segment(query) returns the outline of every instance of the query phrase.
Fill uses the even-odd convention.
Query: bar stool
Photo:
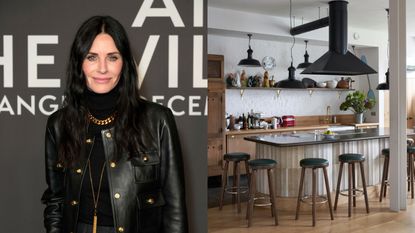
[[[232,199],[235,204],[235,195],[237,202],[237,210],[239,214],[241,211],[240,194],[246,192],[247,188],[245,186],[245,190],[242,190],[240,186],[240,171],[239,162],[245,162],[246,173],[249,177],[249,170],[247,161],[250,159],[250,155],[246,153],[240,152],[236,152],[232,153],[228,153],[224,155],[224,159],[225,163],[222,174],[222,184],[220,197],[219,204],[219,210],[221,210],[223,206],[223,201],[225,192],[233,195]],[[233,162],[233,183],[231,187],[227,187],[228,179],[228,170],[230,162]]]
[[[300,166],[302,167],[300,183],[298,196],[297,203],[296,215],[295,219],[298,220],[299,217],[300,203],[311,197],[307,196],[302,196],[304,180],[305,172],[307,168],[312,168],[312,197],[311,195],[312,201],[311,203],[312,207],[312,223],[315,227],[316,219],[315,221],[316,211],[316,200],[317,196],[316,191],[317,186],[316,181],[316,169],[323,169],[324,178],[327,196],[322,198],[325,200],[318,203],[328,202],[331,218],[333,221],[333,215],[329,184],[327,172],[327,168],[329,164],[328,160],[321,158],[305,158],[300,161]]]
[[[384,148],[386,149],[382,149],[382,154],[384,157],[384,163],[382,175],[381,187],[379,201],[382,202],[382,198],[385,197],[386,197],[386,191],[388,183],[388,179],[389,161],[389,155],[390,153],[389,148]]]
[[[414,140],[408,137],[407,142],[407,169],[408,191],[411,191],[411,197],[413,200],[414,196],[414,184],[415,176],[414,172],[415,172],[414,166],[415,146],[413,146],[414,142]],[[382,202],[382,198],[387,196],[386,195],[388,182],[388,172],[389,168],[390,152],[389,148],[386,148],[382,150],[382,156],[383,154],[385,158],[384,160],[384,164],[382,176],[381,187],[379,201]]]
[[[411,194],[411,198],[414,199],[414,169],[414,162],[415,150],[415,146],[407,146],[408,162],[408,192],[410,188]]]
[[[365,161],[365,157],[360,154],[354,154],[351,153],[347,154],[342,154],[339,156],[340,166],[338,179],[335,199],[334,210],[338,209],[337,208],[338,199],[340,192],[340,187],[343,169],[344,163],[348,163],[348,194],[343,193],[341,194],[348,197],[348,217],[351,217],[351,208],[352,196],[353,198],[353,207],[357,206],[356,205],[356,192],[363,192],[365,200],[366,212],[369,213],[368,197],[367,194],[366,185],[363,162]],[[356,189],[355,178],[355,166],[356,162],[360,164],[360,168],[363,188],[363,190]]]
[[[278,163],[274,160],[270,159],[255,159],[248,161],[250,170],[249,197],[247,209],[248,227],[250,227],[252,223],[252,219],[254,203],[257,198],[255,197],[256,191],[256,175],[259,170],[267,170],[269,190],[270,194],[270,203],[263,205],[271,205],[271,213],[274,218],[275,225],[278,225],[278,221],[276,203],[275,192],[274,169]]]

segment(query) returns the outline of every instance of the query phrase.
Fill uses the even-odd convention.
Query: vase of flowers
[[[373,108],[377,102],[373,99],[368,99],[364,93],[359,91],[354,91],[356,92],[349,93],[346,97],[345,101],[340,105],[340,110],[345,111],[350,110],[354,112],[355,114],[355,119],[356,123],[363,123],[363,113],[368,110]]]

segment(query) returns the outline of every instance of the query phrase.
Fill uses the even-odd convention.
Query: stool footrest
[[[254,202],[254,206],[264,207],[265,206],[271,206],[272,204],[269,196],[257,196],[259,197],[254,197]],[[257,200],[264,200],[264,202],[256,203],[255,202]]]
[[[353,194],[353,192],[351,196],[353,197],[357,197],[363,195],[364,193],[365,192],[361,189],[352,189],[352,192],[354,191],[357,192],[354,196]],[[346,189],[347,190],[343,190],[339,192],[340,195],[345,196],[349,196],[348,194],[348,190]]]
[[[226,193],[234,195],[238,194],[238,189],[240,194],[243,193],[247,193],[248,191],[248,187],[246,186],[242,186],[238,188],[238,187],[233,186],[231,187],[226,187],[225,190]]]

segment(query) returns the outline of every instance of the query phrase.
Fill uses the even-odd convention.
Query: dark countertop
[[[342,131],[335,132],[334,138],[326,138],[322,135],[317,135],[313,132],[307,133],[285,134],[264,134],[257,136],[252,136],[244,137],[245,140],[252,141],[258,143],[266,144],[280,147],[299,146],[321,144],[333,143],[351,141],[363,140],[385,138],[389,138],[389,128],[371,128],[367,129],[361,129]],[[415,134],[414,129],[407,129],[407,136],[414,136]]]

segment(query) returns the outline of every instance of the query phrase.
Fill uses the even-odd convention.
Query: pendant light
[[[313,63],[310,63],[308,59],[309,59],[309,54],[308,56],[307,48],[308,40],[303,41],[305,42],[305,47],[304,62],[299,64],[297,67],[297,69],[304,69],[310,66]]]
[[[384,83],[380,83],[377,87],[376,89],[379,90],[389,90],[389,66],[388,69],[386,73],[385,74],[386,78],[386,82]],[[386,9],[388,21],[388,32],[387,49],[387,53],[388,67],[389,65],[389,9]]]
[[[261,63],[257,60],[252,58],[253,49],[252,51],[250,44],[252,34],[247,34],[249,38],[249,47],[247,51],[248,55],[249,56],[245,59],[239,60],[241,61],[237,64],[240,66],[249,67],[260,67],[261,65]]]
[[[295,70],[296,70],[293,66],[293,48],[295,44],[295,38],[293,35],[293,42],[291,48],[291,64],[289,68],[288,69],[289,72],[288,79],[283,80],[277,83],[277,87],[284,88],[305,88],[304,84],[300,81],[295,79]],[[292,28],[292,0],[290,0],[290,28]]]

